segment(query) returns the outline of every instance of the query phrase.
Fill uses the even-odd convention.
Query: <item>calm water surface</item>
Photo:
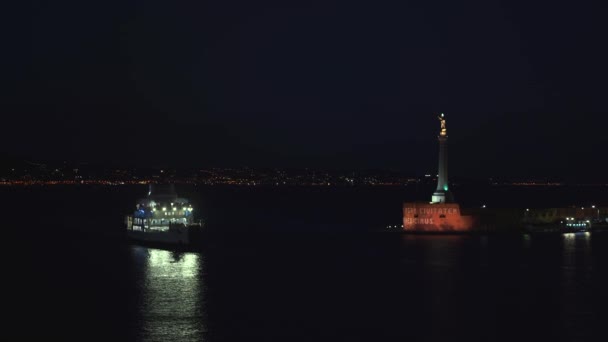
[[[302,210],[269,208],[254,218],[279,228],[281,221],[338,228],[335,232],[231,233],[217,237],[198,252],[184,253],[129,245],[105,232],[119,231],[122,223],[114,224],[109,220],[119,219],[132,201],[121,191],[98,189],[89,193],[4,192],[4,203],[17,214],[2,225],[6,232],[3,259],[3,310],[6,316],[0,335],[4,340],[40,338],[67,340],[192,341],[400,341],[409,340],[432,341],[459,340],[494,341],[607,341],[608,233],[531,236],[416,236],[364,233],[354,227],[349,235],[342,232],[353,223],[327,214],[332,199],[325,194],[289,195],[260,199],[258,207],[292,199]],[[228,222],[245,222],[237,210],[256,196],[249,194],[240,196],[219,194],[213,200],[231,208],[216,212]],[[370,212],[360,214],[366,224],[384,216],[387,203],[377,201],[384,195],[354,197],[347,195],[351,202],[370,207]],[[103,203],[126,207],[115,213]],[[91,227],[90,233],[82,233],[77,227]],[[236,207],[220,200],[232,198]],[[71,202],[77,213],[66,210]]]

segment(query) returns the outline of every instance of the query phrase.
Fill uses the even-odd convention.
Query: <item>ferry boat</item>
[[[127,215],[125,219],[127,231],[127,236],[134,241],[153,244],[174,245],[189,245],[194,242],[195,238],[199,236],[203,228],[203,224],[202,220],[195,220],[193,213],[194,209],[187,199],[178,197],[173,184],[163,185],[154,185],[150,184],[147,198],[140,199],[136,204],[136,209],[132,215]]]

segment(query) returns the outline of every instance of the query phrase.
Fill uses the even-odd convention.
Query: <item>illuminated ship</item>
[[[135,241],[171,245],[188,245],[194,242],[200,236],[203,226],[202,220],[195,221],[193,213],[194,209],[187,199],[178,197],[172,184],[169,185],[150,185],[147,197],[139,200],[136,205],[136,209],[132,215],[126,215],[126,221],[127,233],[128,237]]]

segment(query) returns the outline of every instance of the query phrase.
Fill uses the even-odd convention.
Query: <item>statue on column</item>
[[[438,116],[438,118],[440,121],[441,125],[441,129],[440,134],[441,136],[445,136],[447,135],[446,122],[445,118],[443,113],[440,114],[442,115]]]

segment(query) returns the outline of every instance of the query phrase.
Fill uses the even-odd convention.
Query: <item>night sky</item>
[[[330,0],[282,1],[223,0],[219,1],[85,1],[25,2],[6,11],[3,21],[1,97],[2,128],[0,154],[32,159],[57,160],[142,166],[208,167],[219,166],[345,168],[393,168],[414,174],[436,171],[438,114],[445,111],[450,142],[450,175],[551,175],[600,176],[608,172],[605,162],[608,80],[608,17],[600,1],[415,1],[334,1]]]

